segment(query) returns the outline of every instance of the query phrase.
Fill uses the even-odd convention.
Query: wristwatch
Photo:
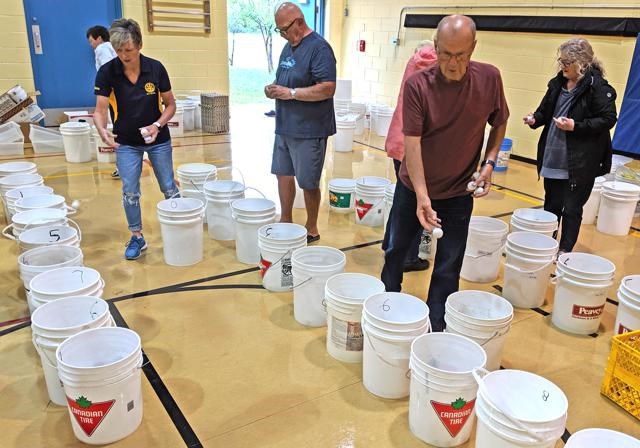
[[[294,88],[292,89],[290,89],[290,93],[293,99],[295,99],[296,95],[296,89]]]
[[[489,165],[493,167],[495,170],[496,162],[490,159],[485,159],[481,164],[481,168],[488,164]]]
[[[157,121],[151,124],[155,125],[158,129],[159,131],[162,127],[162,125],[158,122]]]

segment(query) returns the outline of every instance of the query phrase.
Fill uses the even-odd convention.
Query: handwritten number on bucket
[[[548,391],[544,390],[546,391],[543,391],[542,397],[543,401],[545,401],[546,402],[549,398],[550,395]]]
[[[56,238],[55,242],[60,241],[61,238],[58,232],[59,232],[59,229],[54,229],[49,231],[49,234],[51,238]]]
[[[389,299],[385,300],[381,306],[382,310],[385,312],[391,311],[390,310],[391,306],[387,304],[388,300]]]
[[[77,269],[79,270],[74,270],[73,273],[74,273],[78,272],[80,275],[81,284],[84,284],[83,276],[84,272],[85,271],[81,270]]]

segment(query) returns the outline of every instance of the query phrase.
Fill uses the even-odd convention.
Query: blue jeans
[[[469,224],[473,206],[471,194],[442,200],[432,200],[432,206],[440,218],[444,236],[438,240],[435,260],[427,300],[430,311],[430,320],[434,331],[442,331],[445,327],[444,316],[447,297],[459,289],[459,278],[465,251]],[[385,262],[381,277],[387,292],[401,292],[404,262],[407,253],[415,242],[415,235],[422,228],[416,214],[417,202],[415,193],[409,189],[400,181],[397,185],[382,248],[385,252]]]
[[[180,193],[174,181],[171,140],[166,142],[149,146],[136,146],[122,145],[117,148],[116,153],[117,159],[116,164],[122,182],[123,204],[129,230],[133,232],[142,230],[142,223],[140,203],[141,192],[140,187],[140,178],[142,170],[143,152],[147,152],[161,190],[166,198],[175,197]]]

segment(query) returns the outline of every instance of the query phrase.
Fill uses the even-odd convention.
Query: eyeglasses
[[[301,18],[296,18],[292,20],[288,25],[281,28],[276,27],[275,30],[278,33],[282,35],[286,34],[296,21],[300,19]]]
[[[563,68],[567,68],[573,64],[575,62],[567,59],[559,58],[558,57],[557,61]]]
[[[452,59],[456,59],[456,61],[463,61],[470,57],[471,53],[472,52],[464,52],[460,53],[452,54],[448,52],[441,51],[437,51],[438,59],[444,62],[448,62]]]

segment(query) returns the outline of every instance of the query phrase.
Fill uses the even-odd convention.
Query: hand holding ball
[[[443,234],[443,230],[441,228],[437,227],[436,227],[431,231],[432,235],[435,239],[439,239],[442,238]]]

